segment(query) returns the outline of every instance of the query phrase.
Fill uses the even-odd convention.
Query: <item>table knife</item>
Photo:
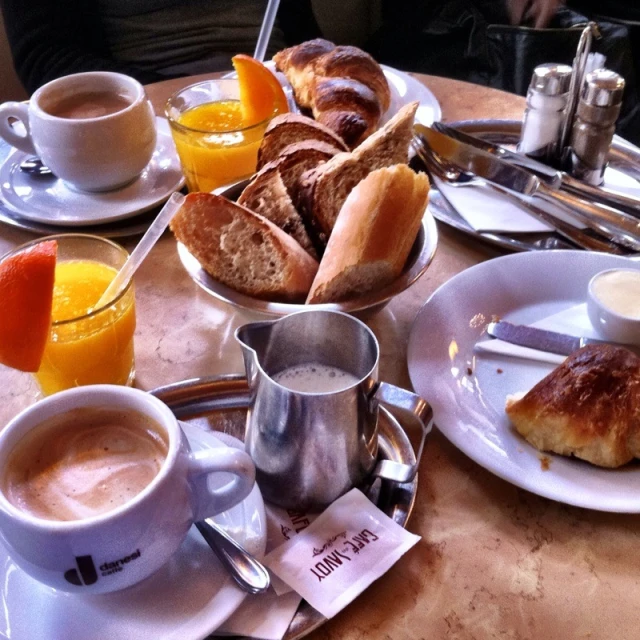
[[[551,353],[568,356],[575,351],[587,345],[594,344],[610,344],[605,341],[582,337],[577,337],[524,325],[518,325],[505,321],[491,322],[487,327],[488,334],[494,337],[509,343]]]
[[[637,212],[640,207],[640,199],[601,187],[597,187],[581,181],[562,171],[557,171],[551,167],[522,153],[517,152],[469,134],[437,121],[432,127],[439,132],[478,149],[482,150],[510,163],[533,172],[540,178],[553,190],[564,189],[580,197],[593,199],[604,204]]]
[[[414,125],[416,134],[423,144],[427,144],[433,152],[458,168],[471,173],[499,186],[521,197],[537,197],[557,205],[570,216],[598,232],[603,233],[618,243],[636,250],[640,250],[640,221],[628,214],[608,206],[585,200],[559,189],[555,190],[531,172],[511,164],[475,147],[438,132],[432,128],[418,124]]]

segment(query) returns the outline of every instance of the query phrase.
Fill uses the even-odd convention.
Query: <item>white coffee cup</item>
[[[245,498],[254,486],[255,471],[251,458],[243,451],[230,448],[218,448],[192,452],[187,440],[171,410],[160,400],[142,390],[112,385],[97,385],[76,388],[53,395],[24,410],[0,432],[0,533],[11,557],[23,570],[39,581],[57,589],[85,594],[104,593],[125,588],[146,578],[162,566],[181,545],[192,523],[225,511]],[[6,465],[8,457],[22,438],[42,423],[79,408],[115,408],[137,412],[149,417],[167,444],[167,454],[156,476],[142,491],[120,506],[95,516],[77,520],[48,520],[20,508],[7,499]]]
[[[27,103],[9,102],[0,105],[0,136],[13,146],[29,154],[36,155],[50,168],[57,177],[79,190],[95,192],[117,189],[134,180],[149,163],[156,145],[156,133],[154,112],[141,84],[129,76],[112,72],[87,72],[60,77],[40,87]],[[125,99],[122,109],[96,117],[63,117],[53,114],[64,101],[85,96],[111,94]],[[20,121],[26,133],[22,136],[12,117]]]

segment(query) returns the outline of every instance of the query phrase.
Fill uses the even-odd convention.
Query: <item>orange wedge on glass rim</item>
[[[0,363],[22,371],[33,372],[37,371],[40,365],[51,327],[51,317],[57,249],[57,242],[53,240],[42,242],[10,256],[0,262],[0,299],[3,305],[3,311],[0,315]]]
[[[276,76],[263,64],[250,56],[243,54],[233,56],[232,61],[238,77],[240,89],[240,101],[245,127],[262,122],[275,115],[289,111],[287,100],[282,87]]]

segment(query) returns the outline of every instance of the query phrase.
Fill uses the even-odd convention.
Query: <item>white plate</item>
[[[383,123],[390,119],[402,106],[416,100],[420,102],[415,118],[415,122],[428,126],[442,118],[442,113],[440,105],[436,98],[428,88],[415,78],[409,74],[385,65],[381,65],[390,87],[391,93],[391,103],[389,108],[382,118]]]
[[[155,150],[151,160],[138,179],[120,190],[101,193],[91,193],[76,191],[58,179],[31,176],[20,170],[19,165],[29,155],[17,149],[10,154],[0,168],[0,192],[5,203],[17,214],[28,220],[59,226],[85,226],[107,223],[131,217],[153,208],[167,199],[172,192],[182,188],[184,180],[167,121],[161,117],[156,117],[158,137]]]
[[[485,326],[495,315],[517,323],[531,323],[585,301],[588,281],[596,272],[609,268],[639,264],[626,258],[579,251],[551,251],[515,254],[494,259],[475,266],[461,273],[440,287],[421,309],[412,328],[408,348],[408,364],[411,381],[416,391],[432,404],[437,427],[457,447],[476,462],[505,480],[539,495],[569,504],[604,511],[634,513],[640,512],[640,464],[633,463],[617,470],[602,469],[578,460],[549,454],[550,468],[543,471],[541,460],[543,454],[531,446],[512,429],[504,411],[506,395],[519,391],[527,391],[553,369],[553,365],[487,354],[474,354],[474,345],[482,338]]]
[[[235,584],[194,527],[180,549],[167,565],[141,583],[118,593],[85,597],[56,591],[38,583],[20,570],[0,547],[0,636],[9,640],[103,640],[107,637],[122,640],[199,640],[207,636],[224,622],[240,605],[247,596]],[[266,518],[261,494],[256,486],[248,497],[234,508],[215,517],[215,521],[256,557],[263,558],[266,544]],[[227,446],[214,436],[186,423],[181,423],[194,450]]]
[[[390,106],[381,119],[381,124],[387,122],[404,105],[417,100],[420,104],[416,113],[415,121],[426,126],[430,125],[435,121],[441,120],[442,114],[440,105],[436,98],[430,90],[413,76],[385,65],[380,65],[389,84],[391,97]],[[282,73],[275,71],[275,65],[273,61],[269,61],[264,64],[276,74],[286,92],[291,92],[290,86]],[[236,73],[231,72],[224,77],[235,77]]]

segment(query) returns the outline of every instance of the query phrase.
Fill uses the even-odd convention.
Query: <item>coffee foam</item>
[[[315,363],[306,363],[287,368],[275,375],[273,379],[281,385],[293,391],[308,393],[329,393],[343,390],[358,383],[359,379],[350,373],[336,367]]]
[[[168,449],[167,437],[151,418],[135,411],[100,408],[81,408],[56,417],[38,426],[20,440],[9,456],[6,463],[2,487],[6,497],[18,509],[44,519],[65,521],[86,519],[112,510],[129,501],[143,490],[157,475],[167,455]]]

